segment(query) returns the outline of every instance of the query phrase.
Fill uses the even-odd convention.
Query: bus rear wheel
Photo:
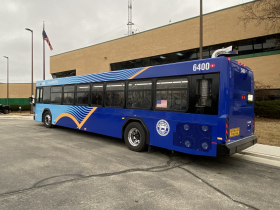
[[[44,125],[48,128],[51,128],[52,126],[52,116],[50,112],[48,111],[44,113],[43,117],[43,121]]]
[[[9,110],[5,109],[4,112],[4,114],[9,114]]]
[[[140,123],[136,122],[131,122],[126,128],[124,134],[124,139],[126,144],[129,149],[138,152],[144,150],[146,147],[146,133],[143,127]]]

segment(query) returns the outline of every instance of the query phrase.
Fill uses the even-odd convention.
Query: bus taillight
[[[252,134],[254,134],[255,130],[255,116],[253,119],[253,130]]]
[[[230,119],[226,118],[226,140],[228,140],[228,139],[229,129],[228,131],[229,127],[229,120]]]
[[[210,66],[211,68],[215,67],[215,64],[211,64]]]

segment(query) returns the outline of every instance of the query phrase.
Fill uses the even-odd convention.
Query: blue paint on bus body
[[[220,56],[220,58],[208,59],[170,64],[158,66],[153,66],[136,75],[133,79],[157,78],[161,77],[213,73],[220,72],[219,85],[219,102],[218,115],[211,115],[188,113],[161,111],[113,108],[82,106],[47,104],[36,103],[35,108],[35,120],[42,122],[42,114],[45,109],[49,109],[52,115],[52,123],[58,125],[119,138],[122,138],[122,128],[127,119],[132,118],[139,118],[144,122],[149,131],[149,144],[155,146],[190,154],[209,156],[217,156],[217,143],[226,144],[225,137],[226,123],[226,119],[229,118],[229,130],[235,128],[240,128],[240,135],[230,138],[230,142],[252,135],[254,112],[254,103],[248,104],[246,100],[241,97],[249,92],[254,94],[254,82],[253,73],[248,67],[242,66],[235,61]],[[37,87],[83,83],[107,81],[127,80],[145,68],[134,69],[71,77],[42,81],[37,81]],[[207,62],[214,66],[207,70],[198,70],[194,71],[193,66],[194,64],[198,65]],[[239,84],[244,81],[251,84]],[[86,121],[82,122],[88,115],[90,114]],[[94,112],[90,113],[94,108]]]

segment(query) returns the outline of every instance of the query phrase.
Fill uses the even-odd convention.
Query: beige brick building
[[[55,77],[89,74],[129,68],[169,63],[197,59],[199,44],[199,17],[195,17],[186,20],[132,35],[98,44],[84,48],[77,49],[50,57],[50,73]],[[254,23],[247,24],[246,29],[239,19],[242,5],[203,15],[203,54],[205,58],[210,57],[214,50],[232,45],[238,49],[239,55],[232,58],[240,61],[253,69],[255,76],[255,81],[271,85],[272,88],[276,89],[280,88],[280,46],[276,36],[280,36],[280,31],[267,31],[264,26],[255,27]],[[19,98],[30,96],[30,87],[23,88],[24,84],[11,84],[10,97]],[[0,85],[0,99],[5,97],[5,84]],[[181,55],[185,59],[179,58]],[[177,57],[174,61],[174,56]],[[167,60],[161,60],[163,58]]]
[[[29,104],[28,98],[31,96],[31,83],[27,83],[15,84],[11,83],[10,85],[9,83],[9,104],[12,105],[24,105]],[[0,84],[0,104],[7,104],[7,84]],[[35,95],[35,92],[36,84],[34,83],[33,87],[33,91]]]
[[[143,58],[149,58],[157,56],[199,48],[199,16],[140,33],[84,48],[79,49],[50,57],[50,72],[55,75],[56,73],[65,71],[76,70],[76,75],[80,75],[87,74],[110,71],[112,70],[112,64],[128,61],[133,61]],[[269,45],[268,40],[269,35],[279,34],[280,31],[267,31],[264,26],[256,27],[253,23],[249,24],[245,28],[238,18],[241,14],[241,5],[204,15],[203,20],[203,46],[209,47],[209,50],[222,46],[226,47],[233,44],[240,43],[237,50],[248,48],[247,52],[242,55],[233,58],[239,60],[253,69],[255,74],[255,81],[259,81],[266,84],[270,84],[274,88],[280,88],[280,45],[274,46],[273,49],[267,48],[260,50],[253,50],[261,45]],[[243,45],[241,44],[252,41],[252,51],[248,44]],[[265,39],[264,43],[260,43],[259,39]],[[269,44],[273,44],[273,40],[271,39]]]

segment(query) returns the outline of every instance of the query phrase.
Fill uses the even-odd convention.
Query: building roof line
[[[121,37],[106,41],[92,45],[76,49],[65,52],[50,56],[51,57],[57,56],[63,54],[64,54],[75,51],[91,47],[107,43],[107,42],[111,42],[116,40],[121,39],[127,38],[133,36],[154,30],[165,27],[189,20],[194,19],[199,17],[199,15],[193,17],[181,20],[176,22],[161,26],[154,28],[141,32],[137,33],[133,35]],[[242,3],[243,4],[236,5],[222,9],[218,10],[203,14],[203,16],[205,16],[214,13],[219,12],[225,10],[231,9],[237,7],[247,4],[251,3],[253,2],[252,1],[256,1],[254,0],[251,1],[251,2]]]

